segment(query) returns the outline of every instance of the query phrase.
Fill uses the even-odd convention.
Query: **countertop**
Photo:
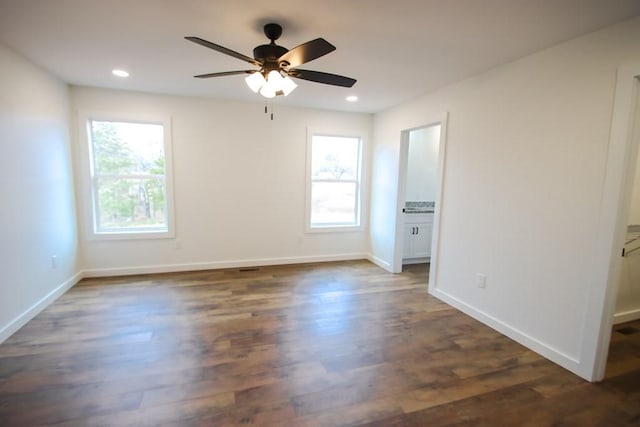
[[[434,213],[435,202],[431,201],[405,201],[405,206],[402,212],[409,214],[417,214]]]
[[[432,209],[424,209],[408,208],[404,208],[403,211],[404,213],[409,214],[419,214],[430,213],[434,213],[434,210]]]

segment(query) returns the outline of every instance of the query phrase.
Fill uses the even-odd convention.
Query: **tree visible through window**
[[[89,120],[90,140],[92,191],[94,216],[94,229],[96,233],[163,231],[168,231],[164,129],[163,125],[151,123],[137,123]]]
[[[313,135],[311,141],[311,171],[310,228],[360,226],[360,177],[361,139],[356,137]]]

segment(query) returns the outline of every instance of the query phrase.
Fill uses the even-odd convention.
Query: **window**
[[[120,121],[88,119],[87,122],[92,211],[92,231],[94,236],[119,236],[133,237],[137,234],[147,237],[168,237],[172,231],[171,222],[171,195],[168,177],[169,143],[167,127],[165,123]]]
[[[354,229],[361,226],[361,178],[362,138],[352,136],[338,136],[318,134],[311,134],[308,148],[309,156],[309,161],[308,214],[308,231],[315,231],[325,230],[329,231]]]

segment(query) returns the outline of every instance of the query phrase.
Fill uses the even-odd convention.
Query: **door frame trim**
[[[620,251],[624,244],[638,147],[638,138],[633,135],[634,119],[637,107],[636,102],[639,94],[640,62],[634,62],[618,67],[613,111],[597,233],[593,265],[592,280],[589,284],[589,291],[580,351],[581,376],[592,381],[599,381],[604,378],[615,308],[621,264]]]
[[[440,218],[442,213],[446,151],[447,131],[448,113],[445,112],[434,116],[419,125],[401,130],[401,135],[399,156],[398,179],[396,210],[396,220],[395,237],[392,268],[392,273],[400,273],[402,269],[403,233],[404,219],[402,212],[404,205],[406,182],[406,172],[408,160],[409,133],[413,130],[440,125],[440,133],[438,153],[438,163],[436,173],[436,189],[433,226],[432,243],[428,284],[430,290],[437,285],[438,258],[440,239]]]

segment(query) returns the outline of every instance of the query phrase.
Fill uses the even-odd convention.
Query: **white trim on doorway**
[[[636,162],[639,138],[633,136],[634,121],[639,91],[640,61],[622,66],[618,70],[614,104],[602,197],[593,266],[592,281],[588,284],[590,291],[582,335],[583,339],[580,351],[580,376],[593,381],[600,381],[604,376],[615,307],[621,263],[620,251],[624,244],[624,238],[626,231],[633,176]]]
[[[402,271],[403,232],[404,222],[402,211],[404,204],[409,137],[409,132],[417,129],[440,125],[440,134],[438,154],[438,164],[436,174],[436,190],[433,228],[429,277],[429,289],[435,288],[437,282],[438,260],[438,251],[440,239],[440,220],[442,209],[442,198],[444,186],[444,180],[446,149],[448,113],[445,112],[429,119],[419,125],[402,130],[399,157],[397,198],[396,207],[396,227],[393,257],[392,272],[397,273]]]

